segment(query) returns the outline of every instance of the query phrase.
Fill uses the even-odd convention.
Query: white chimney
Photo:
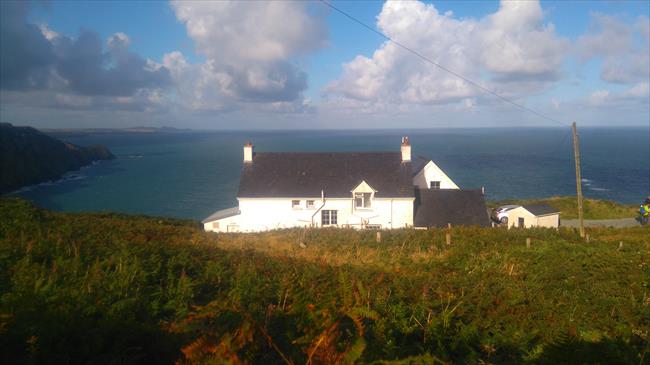
[[[253,144],[249,141],[247,141],[244,145],[243,149],[244,153],[244,163],[252,163],[253,161]]]
[[[411,160],[411,147],[408,136],[404,136],[406,137],[402,137],[401,148],[402,163],[403,162],[410,162]]]

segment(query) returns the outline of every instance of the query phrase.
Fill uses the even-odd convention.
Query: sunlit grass
[[[116,214],[71,214],[42,211],[21,200],[0,199],[0,349],[19,362],[85,363],[90,362],[164,363],[392,363],[554,363],[569,362],[638,364],[648,362],[650,319],[650,231],[648,227],[589,229],[590,243],[581,241],[575,229],[511,230],[455,227],[451,229],[381,231],[381,242],[376,242],[376,232],[338,229],[303,230],[297,229],[251,234],[218,234],[202,232],[197,222]],[[446,245],[445,234],[451,233],[452,245]]]

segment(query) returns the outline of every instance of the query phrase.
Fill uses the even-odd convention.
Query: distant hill
[[[124,128],[74,128],[52,129],[40,129],[40,131],[49,135],[63,138],[72,136],[76,137],[88,135],[109,134],[143,134],[166,133],[185,133],[193,131],[189,129],[180,129],[172,127],[162,126],[164,127],[156,127],[134,126],[136,127]]]
[[[56,139],[30,127],[16,127],[7,123],[0,123],[0,194],[15,190],[21,187],[45,181],[58,179],[68,171],[76,170],[97,160],[106,160],[116,158],[106,147],[100,146],[82,147]]]

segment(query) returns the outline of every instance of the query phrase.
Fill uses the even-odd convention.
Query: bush
[[[18,363],[326,363],[426,364],[437,363],[556,363],[560,362],[647,363],[649,358],[650,282],[648,227],[590,230],[591,244],[580,242],[576,230],[510,230],[469,227],[427,231],[407,230],[382,231],[382,243],[375,242],[375,232],[335,229],[274,231],[256,234],[206,234],[193,222],[112,214],[66,214],[38,210],[22,200],[2,199],[0,203],[0,344],[4,357]],[[445,233],[452,232],[452,246],[445,245]],[[525,238],[531,237],[533,247],[526,249]]]

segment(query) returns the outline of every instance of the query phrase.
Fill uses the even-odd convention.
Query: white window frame
[[[292,209],[301,209],[300,204],[301,201],[299,200],[292,199],[291,201]]]
[[[371,192],[355,192],[353,195],[355,209],[372,209],[372,203],[373,195],[375,195]],[[358,200],[356,200],[360,198],[361,200],[361,205],[358,204]]]
[[[314,209],[315,205],[315,200],[306,200],[306,208],[309,209]]]
[[[437,181],[433,180],[429,182],[429,189],[437,190],[441,189],[441,181]],[[437,187],[434,187],[434,183],[437,183]]]
[[[321,213],[321,226],[334,226],[338,225],[338,211],[336,210],[322,210]],[[334,219],[331,218],[334,217]]]

